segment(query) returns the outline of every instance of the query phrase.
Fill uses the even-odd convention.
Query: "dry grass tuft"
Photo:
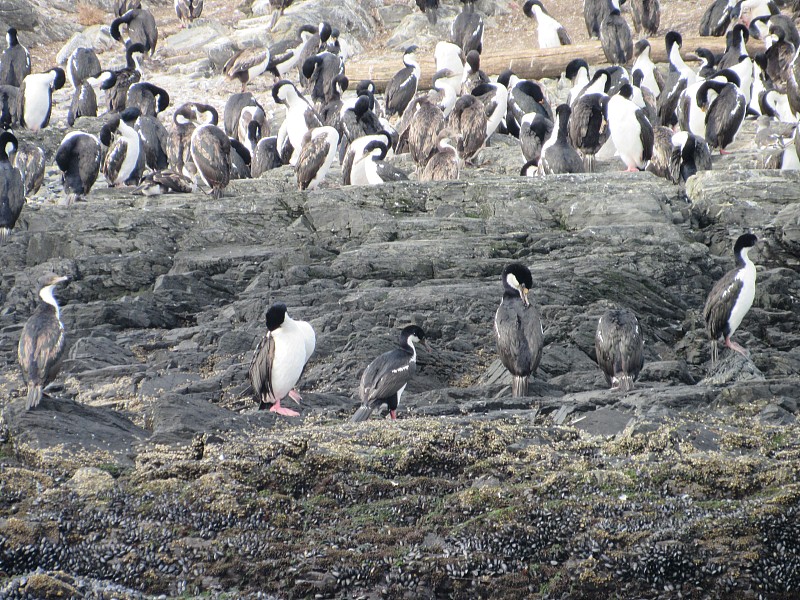
[[[85,26],[89,26],[104,23],[106,14],[104,10],[97,6],[84,2],[77,3],[77,19],[80,25]]]

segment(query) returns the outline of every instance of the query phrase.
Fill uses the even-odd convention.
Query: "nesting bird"
[[[256,348],[249,369],[249,378],[254,393],[259,404],[259,411],[271,404],[270,411],[286,416],[298,416],[298,412],[281,406],[281,402],[287,395],[299,404],[301,397],[294,389],[307,363],[314,351],[316,341],[314,329],[308,322],[292,319],[287,313],[287,306],[282,303],[275,303],[268,310],[266,316],[267,332]]]
[[[599,319],[595,337],[595,346],[597,361],[611,389],[619,389],[623,391],[631,391],[644,363],[644,341],[637,318],[633,312],[627,309],[607,310]]]
[[[26,411],[37,407],[42,397],[44,388],[55,379],[59,371],[66,340],[64,327],[60,317],[60,309],[53,293],[55,287],[69,278],[62,276],[51,275],[44,276],[40,281],[41,285],[38,294],[42,301],[24,325],[18,344],[18,360],[27,388]]]
[[[528,300],[528,294],[533,284],[531,272],[527,267],[519,263],[511,263],[505,267],[502,273],[502,280],[504,292],[500,305],[496,312],[494,323],[498,354],[502,363],[512,375],[512,397],[522,397],[528,394],[528,378],[535,373],[541,359],[543,344],[543,331],[541,319],[538,309]]]
[[[736,260],[736,267],[725,274],[713,287],[706,301],[703,311],[707,331],[712,343],[712,362],[716,362],[718,355],[717,340],[722,336],[725,346],[745,356],[749,356],[747,350],[730,339],[751,307],[755,297],[756,267],[748,255],[749,250],[755,246],[758,240],[754,233],[740,235],[734,245],[734,253]]]
[[[362,375],[360,382],[359,391],[361,406],[351,418],[351,422],[361,422],[367,420],[375,409],[384,404],[388,406],[391,418],[396,419],[396,412],[402,395],[407,385],[416,372],[417,362],[416,343],[425,343],[426,335],[420,327],[415,325],[411,325],[404,328],[400,334],[400,347],[380,355],[369,364]]]
[[[331,126],[322,126],[310,130],[305,134],[296,165],[296,176],[300,190],[312,190],[319,186],[329,171],[339,143],[339,133]]]

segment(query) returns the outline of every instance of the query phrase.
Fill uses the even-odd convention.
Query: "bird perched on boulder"
[[[299,404],[301,398],[294,388],[315,348],[316,337],[313,328],[307,321],[296,321],[287,314],[287,306],[282,303],[275,303],[268,310],[266,316],[267,332],[256,348],[249,370],[249,379],[261,410],[272,404],[269,410],[285,416],[298,416],[298,412],[281,406],[281,400],[288,395]]]
[[[543,344],[543,332],[541,319],[538,309],[529,302],[528,294],[533,284],[531,272],[527,267],[519,263],[511,263],[504,268],[502,275],[504,293],[495,315],[494,326],[499,357],[502,363],[512,375],[512,397],[522,397],[528,394],[528,378],[535,373],[541,360]]]
[[[718,356],[717,341],[720,337],[724,337],[724,345],[744,356],[749,356],[747,350],[730,339],[751,307],[755,296],[756,267],[748,255],[749,250],[755,246],[758,240],[754,234],[747,233],[740,236],[734,244],[734,253],[736,260],[736,267],[725,274],[713,287],[706,301],[703,311],[707,331],[712,342],[712,363],[716,361]]]
[[[61,358],[65,347],[65,330],[60,318],[60,308],[52,292],[58,284],[67,281],[68,277],[49,274],[40,279],[39,297],[42,301],[23,327],[18,346],[18,360],[27,388],[26,410],[37,407],[42,397],[44,388],[55,379],[59,371]]]
[[[0,134],[0,243],[5,242],[19,217],[25,202],[25,190],[22,175],[19,170],[12,165],[9,158],[9,154],[15,152],[18,147],[17,138],[10,132],[5,131]]]
[[[606,311],[599,320],[595,336],[595,347],[598,364],[603,372],[607,381],[611,388],[626,391],[632,390],[644,363],[644,342],[637,318],[631,310],[625,309],[615,309]]]
[[[391,418],[396,420],[396,412],[402,395],[407,385],[416,372],[417,360],[415,343],[421,343],[427,347],[425,333],[419,326],[411,325],[404,328],[400,334],[400,347],[380,355],[369,364],[361,378],[359,390],[362,405],[351,418],[351,422],[359,422],[367,420],[374,410],[384,404],[388,406]]]

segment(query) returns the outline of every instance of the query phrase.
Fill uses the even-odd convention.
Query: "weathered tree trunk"
[[[599,41],[591,41],[586,43],[547,49],[537,49],[530,53],[530,57],[520,57],[519,53],[502,51],[486,52],[481,56],[481,69],[492,77],[509,68],[519,77],[531,79],[556,78],[562,74],[567,64],[574,58],[582,57],[592,66],[605,66],[607,62]],[[396,61],[383,60],[376,62],[366,57],[349,62],[346,68],[348,78],[355,82],[365,79],[371,79],[379,91],[383,91],[389,80],[402,66],[401,56],[398,52]],[[705,37],[683,39],[683,54],[685,59],[694,58],[694,48],[705,47],[716,53],[724,51],[725,43],[724,38]],[[422,79],[419,89],[429,89],[435,69],[432,53],[423,56],[421,51],[418,55],[422,71]],[[666,62],[667,56],[662,38],[652,40],[651,58],[655,62]]]

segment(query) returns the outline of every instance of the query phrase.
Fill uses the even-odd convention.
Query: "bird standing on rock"
[[[316,338],[313,328],[308,322],[293,320],[287,313],[287,306],[282,303],[274,303],[266,313],[267,333],[256,348],[249,370],[250,382],[259,404],[259,411],[271,403],[270,411],[286,416],[298,416],[298,412],[281,406],[281,400],[288,395],[299,404],[301,396],[293,389],[300,377],[308,360],[314,351]]]
[[[417,355],[414,343],[421,343],[427,347],[424,331],[417,325],[409,325],[402,330],[400,336],[400,347],[385,353],[373,360],[365,370],[361,378],[359,392],[362,405],[351,418],[351,422],[359,422],[367,420],[375,409],[387,403],[392,420],[397,418],[396,412],[402,395],[408,383],[416,372],[416,365]]]
[[[724,337],[724,345],[746,357],[750,356],[747,350],[730,339],[737,329],[752,305],[755,295],[756,267],[748,255],[749,250],[757,244],[757,237],[751,233],[740,235],[734,246],[734,252],[737,267],[729,271],[714,285],[706,301],[703,312],[706,328],[712,343],[712,364],[718,359],[717,339]]]
[[[513,263],[506,266],[502,273],[504,294],[495,316],[494,325],[498,352],[501,362],[512,375],[512,397],[522,397],[528,394],[528,377],[535,373],[541,359],[543,343],[543,330],[539,310],[528,301],[528,294],[533,284],[531,272],[527,267],[519,263]]]
[[[31,64],[30,53],[23,45],[19,43],[16,29],[12,27],[8,29],[6,37],[8,46],[0,56],[0,85],[11,85],[15,87],[19,87],[26,76],[31,73]]]
[[[25,189],[21,172],[10,163],[9,155],[17,150],[18,146],[17,138],[10,132],[1,132],[0,137],[0,243],[5,242],[19,217],[25,202]]]
[[[18,360],[27,388],[26,410],[37,407],[43,394],[43,389],[57,377],[60,366],[60,362],[65,346],[65,333],[63,324],[60,319],[60,308],[52,293],[55,286],[67,280],[67,276],[58,276],[50,274],[42,278],[39,293],[42,302],[24,325],[18,345]]]
[[[631,391],[644,363],[644,341],[638,321],[634,313],[627,309],[607,310],[599,319],[595,337],[595,346],[598,365],[600,366],[611,389],[619,389],[623,391]]]

